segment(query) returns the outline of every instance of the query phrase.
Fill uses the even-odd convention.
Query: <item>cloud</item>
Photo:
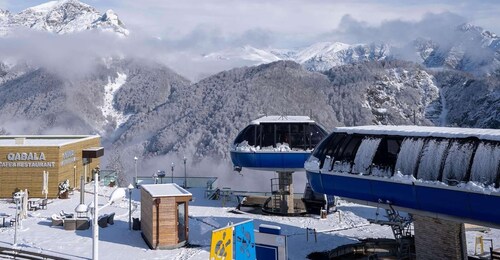
[[[159,61],[193,80],[236,66],[249,65],[232,61],[215,63],[201,59],[203,54],[249,45],[259,48],[271,47],[276,48],[302,48],[320,41],[339,41],[348,43],[385,42],[396,45],[402,45],[419,37],[438,39],[450,38],[448,34],[459,24],[470,20],[483,21],[495,25],[499,19],[491,10],[499,10],[493,5],[483,2],[473,5],[466,2],[444,1],[437,3],[430,1],[413,1],[402,3],[395,3],[391,1],[325,1],[321,0],[309,1],[237,1],[221,0],[206,2],[192,1],[161,1],[147,0],[143,1],[119,0],[104,1],[96,0],[84,1],[95,6],[102,12],[113,8],[132,33],[127,39],[121,39],[109,34],[96,32],[85,32],[68,35],[51,35],[43,32],[21,31],[6,39],[0,39],[0,57],[13,56],[29,59],[35,63],[67,76],[82,75],[92,70],[96,58],[113,56],[142,57]],[[19,2],[2,0],[4,5],[21,8]],[[33,0],[25,4],[23,8],[44,2],[43,0]]]
[[[454,33],[458,25],[468,22],[466,18],[450,12],[446,12],[438,14],[430,13],[425,14],[421,20],[416,21],[391,20],[382,22],[379,26],[374,26],[370,25],[365,22],[355,19],[349,15],[345,15],[342,19],[337,29],[320,36],[323,40],[337,41],[354,44],[355,43],[380,42],[388,43],[392,45],[403,45],[418,38],[433,39],[437,41],[448,41],[454,37]]]
[[[20,28],[15,30],[7,36],[0,38],[0,60],[10,60],[25,61],[35,67],[42,67],[67,78],[84,75],[92,70],[95,66],[96,62],[96,58],[103,57],[113,56],[122,54],[121,49],[115,47],[121,45],[121,39],[109,33],[93,31],[64,35],[59,35]]]

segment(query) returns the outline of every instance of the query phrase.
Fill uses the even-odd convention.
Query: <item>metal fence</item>
[[[155,184],[175,183],[182,187],[186,187],[191,188],[198,187],[211,189],[217,187],[216,183],[217,177],[172,177],[164,176],[166,177],[154,177],[154,178],[150,176],[146,177],[142,176],[138,176],[136,182],[138,186],[145,184]]]

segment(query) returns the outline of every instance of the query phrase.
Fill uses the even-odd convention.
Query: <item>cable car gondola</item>
[[[308,158],[316,145],[327,135],[326,131],[307,116],[265,116],[251,122],[247,127],[242,130],[236,138],[231,148],[231,157],[235,170],[239,171],[243,168],[247,168],[266,171],[278,172],[279,178],[271,179],[271,193],[274,195],[264,203],[262,210],[266,213],[284,215],[295,215],[304,213],[299,210],[294,208],[293,183],[292,173],[296,171],[300,171],[304,169],[304,163]]]
[[[313,120],[306,116],[265,116],[253,121],[239,133],[233,144],[231,151],[231,158],[236,170],[241,170],[241,168],[248,168],[269,171],[273,171],[292,172],[304,169],[304,163],[307,159],[314,148],[327,134],[325,130]]]

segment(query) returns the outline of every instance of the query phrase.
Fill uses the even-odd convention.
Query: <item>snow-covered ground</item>
[[[249,213],[237,214],[230,212],[236,204],[235,200],[222,204],[221,200],[206,200],[202,189],[193,188],[188,190],[193,194],[193,200],[189,206],[189,243],[197,246],[170,250],[150,250],[143,240],[139,231],[129,231],[128,226],[128,198],[104,208],[99,214],[115,212],[115,225],[99,229],[99,255],[101,259],[209,259],[211,231],[218,228],[226,226],[229,222],[236,223],[253,218],[256,227],[261,224],[268,224],[280,226],[283,234],[287,236],[289,244],[288,251],[290,259],[305,259],[308,253],[329,250],[344,244],[354,243],[363,238],[392,238],[392,232],[389,227],[370,224],[367,219],[376,217],[377,209],[347,202],[341,200],[338,212],[328,215],[327,219],[320,219],[316,216],[310,217],[286,217],[257,215]],[[92,229],[81,231],[66,231],[61,227],[51,227],[50,216],[61,211],[72,212],[79,203],[80,193],[76,191],[67,199],[60,199],[50,200],[47,210],[29,211],[27,219],[23,220],[17,232],[17,243],[16,248],[59,256],[71,259],[89,259],[92,255]],[[474,239],[476,235],[481,235],[485,238],[492,238],[496,247],[500,247],[500,230],[492,229],[486,232],[468,231],[467,235],[468,253],[474,253]],[[14,227],[0,228],[0,247],[11,247],[14,239]],[[132,194],[133,211],[132,217],[140,218],[140,190],[134,190]],[[0,200],[0,213],[15,214],[15,205],[8,200]],[[100,192],[99,202],[100,206],[105,204],[114,188],[104,187]],[[314,228],[318,231],[317,243],[309,235],[309,242],[306,238],[306,228]],[[85,203],[89,204],[93,199],[92,187],[88,184],[85,195]]]

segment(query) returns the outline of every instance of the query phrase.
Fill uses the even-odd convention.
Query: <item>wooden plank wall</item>
[[[60,147],[54,146],[17,146],[0,147],[0,161],[5,162],[8,153],[37,153],[39,156],[42,151],[47,159],[39,162],[55,162],[55,167],[46,168],[10,167],[4,168],[0,166],[0,198],[11,198],[13,193],[17,188],[23,190],[28,189],[30,197],[42,197],[43,173],[44,170],[49,172],[49,189],[48,198],[54,198],[58,196],[58,185],[66,179],[70,180],[70,186],[74,187],[74,167],[76,164],[77,180],[77,187],[79,187],[80,174],[83,174],[82,153],[82,149],[95,146],[100,146],[100,138],[96,137]],[[67,159],[62,166],[64,153],[69,150],[74,150],[74,156],[77,160],[70,163]],[[99,159],[94,159],[89,166],[89,169],[95,168],[99,163]]]
[[[159,247],[165,247],[174,246],[181,242],[178,240],[177,219],[177,202],[186,202],[185,207],[185,213],[186,211],[185,219],[186,227],[189,226],[188,218],[187,203],[191,198],[191,196],[181,196],[159,197],[160,201],[159,208],[159,221],[157,221],[157,209],[154,200],[156,199],[143,189],[141,191],[141,229],[145,238],[147,239],[149,244],[155,249],[158,239],[157,227],[159,224]],[[186,229],[186,238],[188,238],[188,234]]]
[[[149,193],[143,189],[141,189],[141,230],[143,234],[144,237],[151,246],[154,246],[153,241],[153,232],[152,228],[153,220],[152,218],[154,202],[153,199]]]
[[[80,185],[80,178],[84,173],[84,168],[82,156],[82,150],[91,147],[100,147],[100,138],[93,138],[89,140],[85,140],[80,142],[62,146],[59,153],[59,173],[57,176],[57,185],[62,182],[68,179],[71,187],[79,189]],[[92,173],[92,169],[93,169],[100,165],[100,158],[92,159],[92,161],[87,167],[87,179],[86,183],[93,178]],[[64,153],[71,150],[75,152],[75,157],[76,161],[72,163],[68,161],[65,162],[63,159]],[[74,166],[76,166],[76,188],[75,185],[75,171]],[[56,193],[58,190],[56,188]],[[50,176],[49,181],[50,183]]]

